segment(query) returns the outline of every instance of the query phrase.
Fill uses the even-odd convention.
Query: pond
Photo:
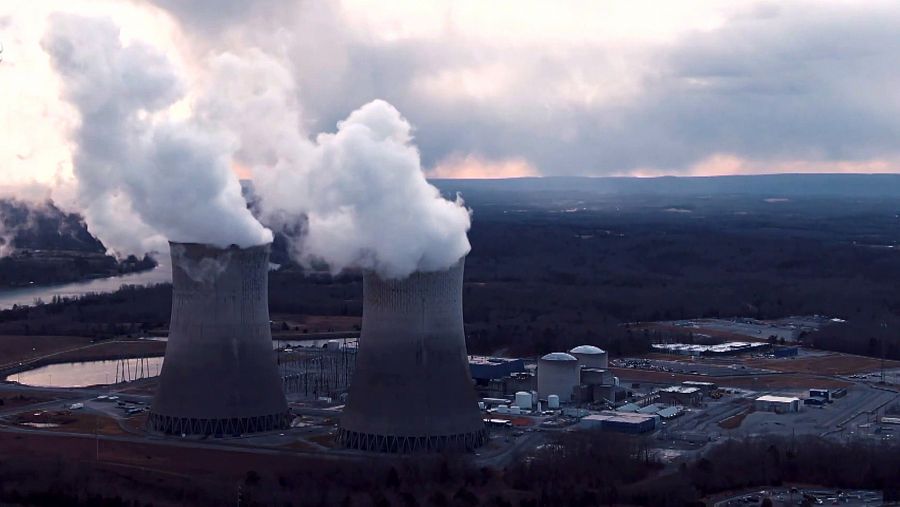
[[[88,361],[53,364],[18,373],[9,376],[4,380],[16,382],[26,386],[41,387],[71,388],[113,384],[119,381],[128,381],[157,376],[163,364],[163,357],[150,357],[115,360]]]

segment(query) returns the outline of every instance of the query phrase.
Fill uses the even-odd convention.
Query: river
[[[124,285],[150,285],[171,282],[171,270],[167,264],[159,263],[154,269],[125,275],[100,278],[54,286],[36,286],[8,289],[0,289],[0,310],[10,309],[15,305],[33,305],[36,300],[40,299],[47,303],[51,302],[54,296],[68,297],[79,296],[90,293],[107,293],[114,292]]]

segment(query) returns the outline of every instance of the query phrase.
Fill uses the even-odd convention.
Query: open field
[[[284,323],[294,331],[298,330],[302,332],[315,333],[350,331],[358,331],[361,323],[361,316],[323,315],[279,314],[273,314],[271,318],[276,323],[275,332],[278,333],[278,325]]]
[[[34,336],[2,335],[0,339],[0,367],[30,360],[80,347],[91,345],[93,338],[78,336]]]
[[[5,410],[17,408],[44,402],[56,399],[55,397],[41,394],[33,393],[7,392],[0,392],[0,407]]]
[[[25,412],[19,414],[9,419],[13,424],[27,427],[31,425],[49,425],[41,429],[56,432],[67,432],[88,434],[115,435],[123,435],[127,434],[114,419],[99,414],[80,411],[58,410],[47,411]]]
[[[161,356],[165,354],[166,342],[158,341],[143,340],[139,341],[112,341],[99,343],[91,347],[69,351],[53,356],[53,362],[63,362],[86,361],[127,358]]]
[[[876,358],[846,354],[830,354],[820,356],[789,359],[748,359],[744,364],[754,367],[787,372],[806,373],[826,375],[847,375],[872,372],[881,369],[881,360]],[[884,365],[889,369],[900,368],[900,362],[889,360]]]
[[[732,387],[759,390],[787,388],[807,388],[812,386],[826,388],[836,388],[850,386],[851,382],[829,378],[825,378],[809,374],[796,374],[792,373],[772,374],[750,376],[746,375],[728,377],[724,376],[713,377],[701,375],[680,374],[627,368],[609,368],[613,373],[625,382],[646,382],[664,384],[671,384],[686,381],[712,381],[723,387]]]
[[[719,427],[726,429],[735,429],[739,427],[747,416],[752,412],[752,408],[745,411],[737,414],[726,418],[718,422]]]
[[[691,332],[695,335],[701,334],[718,341],[762,342],[766,342],[765,338],[747,336],[747,335],[714,328],[690,328],[680,327],[667,322],[649,322],[636,324],[632,329],[641,330],[647,330],[651,332],[657,332],[663,337],[668,338],[687,337]]]

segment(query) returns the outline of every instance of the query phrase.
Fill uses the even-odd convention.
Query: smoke
[[[83,214],[92,232],[110,249],[120,254],[166,250],[166,240],[204,243],[224,247],[234,244],[245,247],[271,242],[272,234],[255,219],[247,209],[238,180],[231,169],[232,137],[225,132],[202,125],[192,118],[176,119],[172,108],[185,95],[179,69],[158,50],[137,41],[123,46],[118,29],[110,20],[66,14],[53,14],[42,43],[43,49],[50,55],[52,66],[61,78],[63,96],[77,111],[81,123],[72,131],[74,176],[77,181],[75,205]]]

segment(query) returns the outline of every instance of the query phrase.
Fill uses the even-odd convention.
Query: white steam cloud
[[[311,136],[299,100],[296,76],[283,54],[249,46],[217,55],[208,50],[187,56],[191,66],[182,69],[159,48],[123,34],[110,19],[56,13],[49,17],[41,44],[59,84],[59,95],[74,111],[67,115],[79,121],[67,123],[72,176],[47,182],[53,200],[84,217],[90,231],[117,255],[167,250],[169,241],[205,243],[223,247],[233,244],[246,247],[272,241],[272,233],[261,222],[289,233],[294,258],[303,263],[324,261],[334,273],[350,268],[370,269],[392,278],[448,268],[469,252],[470,215],[461,199],[447,200],[426,181],[410,123],[390,104],[379,99],[365,104],[337,124],[337,131]],[[253,176],[260,221],[248,211],[236,173]]]
[[[447,201],[425,178],[418,151],[412,143],[412,126],[393,106],[379,99],[364,105],[338,124],[336,133],[321,133],[312,140],[305,134],[293,77],[278,61],[256,50],[243,55],[225,54],[213,59],[211,86],[199,108],[207,126],[227,126],[240,140],[235,159],[252,171],[256,196],[264,223],[288,230],[301,223],[300,232],[293,237],[293,253],[299,261],[324,260],[335,273],[351,267],[375,270],[387,277],[404,277],[415,271],[433,271],[448,268],[469,252],[470,216],[461,199]]]
[[[122,254],[166,250],[166,240],[204,243],[225,247],[232,244],[246,247],[271,241],[272,233],[260,224],[246,208],[239,182],[230,166],[232,149],[231,136],[191,121],[176,120],[171,113],[172,106],[183,97],[184,88],[177,69],[160,51],[138,42],[123,45],[118,29],[110,20],[55,13],[51,18],[42,44],[62,82],[63,95],[79,112],[80,125],[72,131],[74,176],[78,183],[75,205],[85,217],[91,231],[112,250]]]
[[[263,209],[305,215],[308,221],[306,235],[300,238],[300,250],[305,256],[324,259],[335,272],[352,266],[372,269],[387,277],[404,277],[415,271],[433,271],[448,268],[469,252],[470,246],[466,233],[470,226],[470,216],[461,199],[450,201],[442,198],[438,190],[427,182],[421,167],[419,152],[411,143],[411,126],[392,105],[378,99],[351,113],[347,119],[339,123],[337,132],[318,135],[308,165],[301,170],[290,173],[259,178]],[[288,188],[304,187],[302,200],[280,191],[279,181],[295,181]]]

